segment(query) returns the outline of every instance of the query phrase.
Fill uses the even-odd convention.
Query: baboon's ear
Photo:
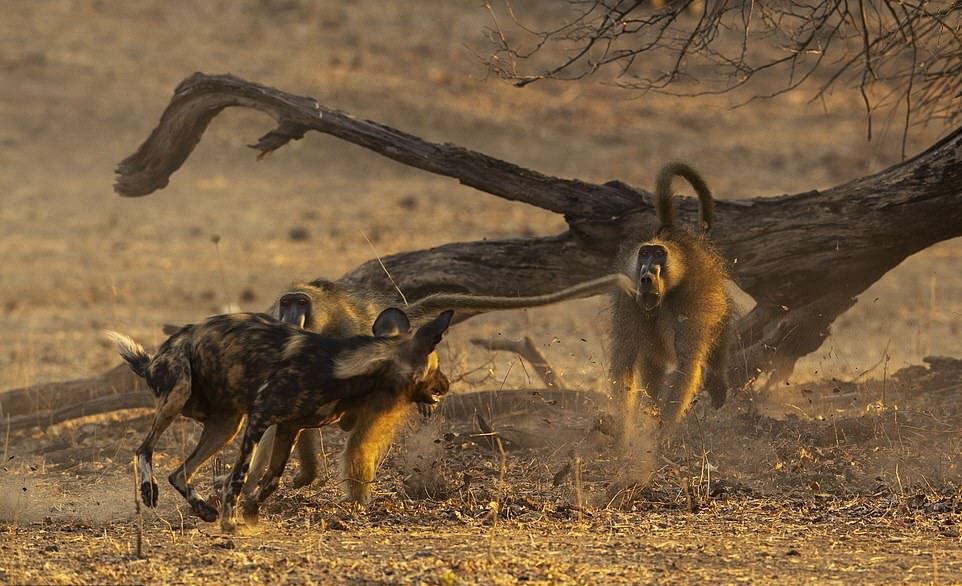
[[[414,342],[418,350],[426,354],[431,352],[441,341],[443,335],[449,327],[454,314],[453,310],[448,310],[441,313],[438,317],[419,328],[414,336]]]
[[[314,280],[307,283],[307,285],[313,287],[326,291],[334,291],[336,288],[336,284],[326,279],[319,278]],[[296,289],[299,284],[295,282],[292,287],[292,290],[296,290]]]
[[[401,335],[410,332],[411,328],[409,319],[401,309],[391,307],[384,310],[376,319],[372,329],[374,336],[380,337]]]

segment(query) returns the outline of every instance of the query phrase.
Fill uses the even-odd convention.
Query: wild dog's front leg
[[[403,421],[407,412],[407,404],[396,401],[390,403],[366,406],[353,417],[354,424],[342,455],[343,485],[347,501],[363,504],[369,502],[376,469],[380,459],[387,450],[398,428]]]
[[[291,425],[279,424],[277,426],[268,469],[258,484],[257,489],[244,501],[243,510],[244,518],[248,523],[255,524],[258,519],[259,505],[277,489],[281,476],[289,458],[294,443],[298,436],[299,428]]]
[[[170,391],[161,401],[154,416],[150,430],[142,443],[136,450],[139,468],[141,497],[144,504],[149,507],[156,507],[158,500],[159,489],[152,472],[152,455],[157,441],[162,433],[166,430],[181,411],[190,395],[190,381],[188,377],[179,380],[173,386]]]
[[[226,532],[232,532],[236,527],[237,522],[236,507],[237,501],[247,477],[253,452],[265,430],[269,427],[269,423],[260,417],[250,415],[246,426],[238,458],[232,470],[229,480],[224,489],[223,506],[221,518],[222,530]]]
[[[274,444],[274,440],[276,432],[276,426],[270,426],[262,436],[253,454],[247,479],[243,489],[242,494],[245,498],[249,498],[255,491],[257,486],[264,475],[269,465]]]

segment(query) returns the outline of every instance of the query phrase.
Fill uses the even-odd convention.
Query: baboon
[[[616,262],[617,268],[629,276],[634,284],[634,295],[614,294],[610,376],[614,396],[623,402],[626,416],[631,417],[638,404],[640,388],[644,388],[660,415],[663,434],[680,422],[702,384],[704,369],[708,368],[706,385],[715,408],[724,405],[728,388],[727,363],[731,337],[732,305],[725,289],[725,282],[729,277],[727,265],[708,240],[707,233],[713,223],[713,200],[706,183],[694,169],[684,163],[670,163],[659,171],[656,186],[656,209],[660,227],[651,239],[624,245]],[[672,178],[682,176],[694,187],[699,199],[699,230],[695,232],[674,225]],[[670,366],[676,367],[671,378],[666,381]]]
[[[378,457],[389,443],[402,407],[411,401],[436,402],[448,389],[448,380],[439,369],[435,350],[454,313],[447,311],[412,335],[405,312],[389,307],[374,321],[373,336],[330,337],[303,330],[264,314],[233,314],[216,316],[182,328],[165,341],[153,357],[129,337],[110,331],[107,335],[118,344],[121,355],[134,372],[145,379],[157,398],[157,409],[150,431],[137,451],[140,466],[141,496],[146,506],[156,506],[159,491],[152,472],[152,455],[157,439],[179,413],[202,422],[204,428],[196,448],[168,479],[204,521],[214,521],[219,514],[189,484],[194,471],[233,437],[246,413],[249,419],[242,449],[247,456],[267,426],[279,423],[268,476],[261,482],[250,510],[256,515],[257,504],[274,490],[296,436],[302,428],[350,420],[352,431],[343,455],[346,493],[353,500],[367,500]],[[247,471],[245,458],[234,469],[225,502],[232,506]]]
[[[358,335],[366,331],[379,312],[397,302],[394,296],[322,278],[308,282],[294,282],[288,291],[280,295],[268,312],[282,320],[325,335],[338,337]],[[554,293],[525,297],[499,297],[452,293],[432,294],[410,304],[404,311],[415,322],[440,310],[451,309],[457,312],[502,310],[542,306],[576,298],[609,292],[614,289],[629,290],[634,286],[628,278],[620,274],[613,274],[572,286]],[[320,466],[320,430],[307,428],[297,439],[297,453],[301,466],[293,481],[294,488],[310,484],[317,477]],[[267,466],[273,440],[274,428],[270,428],[265,434],[251,464],[248,483],[244,493],[251,493]],[[422,415],[428,415],[433,405],[426,402],[415,402]],[[341,419],[341,429],[349,430],[352,422],[348,419]]]

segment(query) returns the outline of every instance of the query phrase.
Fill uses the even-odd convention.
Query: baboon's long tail
[[[713,222],[713,201],[711,193],[706,183],[699,173],[687,164],[679,162],[672,162],[662,167],[658,173],[656,185],[656,209],[661,227],[668,227],[674,224],[674,209],[672,205],[673,192],[671,186],[674,176],[680,176],[686,179],[695,190],[699,199],[699,207],[700,225],[703,230],[709,230]]]
[[[622,274],[612,274],[577,284],[556,292],[541,295],[522,297],[492,296],[477,296],[468,294],[446,293],[433,294],[416,301],[407,308],[408,313],[419,316],[429,314],[442,310],[452,309],[456,311],[486,311],[524,308],[542,306],[572,299],[607,293],[620,289],[627,292],[633,291],[633,284],[629,278]]]
[[[128,336],[112,331],[105,331],[106,336],[112,341],[117,344],[120,355],[128,364],[135,374],[146,379],[147,371],[151,357],[141,345]]]

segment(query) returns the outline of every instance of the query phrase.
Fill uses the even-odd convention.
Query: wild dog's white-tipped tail
[[[147,373],[147,368],[150,362],[151,358],[145,349],[138,343],[128,336],[117,332],[106,330],[105,333],[106,337],[116,344],[121,357],[127,362],[130,367],[137,375],[145,378]]]

